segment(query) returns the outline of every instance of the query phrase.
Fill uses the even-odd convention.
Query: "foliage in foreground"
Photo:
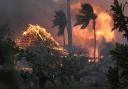
[[[114,4],[112,6],[111,4],[112,13],[114,24],[114,28],[111,30],[119,30],[117,31],[122,32],[123,36],[127,38],[128,40],[128,18],[126,15],[125,17],[124,11],[125,7],[128,3],[128,2],[125,2],[125,4],[121,3],[118,2],[118,0],[114,0]]]
[[[113,66],[109,68],[107,76],[108,78],[109,84],[110,84],[112,89],[123,89],[128,88],[128,69],[127,71],[128,67],[128,45],[118,44],[117,43],[115,47],[111,52],[111,57],[114,62],[114,65]]]
[[[113,89],[128,89],[128,45],[126,44],[127,45],[123,44],[116,44],[115,48],[111,51],[111,57],[114,62],[114,65],[109,68],[107,76],[108,77],[108,81],[110,85],[110,88]],[[113,19],[114,21],[114,26],[113,30],[118,30],[118,31],[123,33],[123,36],[127,38],[128,40],[128,17],[124,15],[124,9],[127,3],[126,1],[125,4],[119,3],[118,0],[114,0],[114,4],[112,5],[111,6]]]
[[[16,57],[17,55],[20,51],[18,47],[16,46],[15,42],[10,39],[5,38],[7,33],[6,31],[9,31],[8,27],[6,25],[4,26],[0,26],[0,31],[1,29],[0,36],[0,89],[20,89],[19,86],[20,88],[18,77],[17,72],[15,68],[15,63],[13,63],[17,60]]]

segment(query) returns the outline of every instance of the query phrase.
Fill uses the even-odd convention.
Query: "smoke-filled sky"
[[[27,23],[35,23],[39,24],[37,23],[44,25],[46,27],[50,27],[49,23],[54,14],[54,11],[62,9],[63,10],[65,10],[66,4],[66,0],[0,0],[0,23],[10,22],[10,23],[12,22],[18,25],[20,24]],[[112,5],[113,0],[71,0],[73,5],[73,3],[84,2],[88,2],[93,3],[101,7],[102,8],[106,9],[104,10],[109,10],[110,8],[111,3]],[[118,0],[121,1],[127,1],[125,0]]]
[[[17,34],[23,30],[29,23],[32,24],[38,24],[49,30],[56,38],[56,34],[57,30],[52,28],[52,22],[51,22],[55,13],[54,12],[58,10],[62,10],[66,11],[66,0],[0,0],[0,24],[9,23]],[[87,2],[96,6],[97,7],[102,9],[102,11],[110,10],[110,6],[113,2],[113,0],[71,0],[72,5],[74,5],[78,3],[82,3]],[[73,10],[72,11],[72,20],[74,24],[75,18],[75,14],[79,11]],[[119,0],[120,2],[124,1],[128,1],[126,0]],[[62,39],[57,38],[58,41],[61,41]]]
[[[49,19],[53,16],[54,12],[54,11],[58,10],[63,9],[63,10],[67,8],[63,8],[66,6],[66,0],[0,0],[0,17],[1,21],[0,21],[1,23],[4,22],[8,21],[17,23],[18,24],[24,23],[27,22],[38,23],[43,24],[47,26],[50,25],[46,22],[44,21],[49,21]],[[94,3],[107,10],[111,9],[109,8],[113,1],[114,0],[71,0],[73,5],[73,3],[82,2],[89,2]],[[125,0],[118,0],[121,1],[127,1]]]

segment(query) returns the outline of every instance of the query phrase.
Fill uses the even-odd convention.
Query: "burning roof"
[[[38,25],[33,25],[29,24],[29,26],[28,26],[26,31],[23,32],[21,36],[19,36],[16,40],[16,44],[20,47],[24,48],[29,46],[33,46],[34,45],[38,42],[43,46],[47,47],[54,50],[65,52],[66,51],[62,46],[61,48],[60,44],[56,41],[55,40],[52,36],[46,29],[41,27]]]

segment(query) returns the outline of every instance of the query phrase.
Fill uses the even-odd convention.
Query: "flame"
[[[96,5],[92,4],[92,5],[94,9],[94,11],[97,15],[98,16],[96,20],[96,34],[97,38],[96,36],[97,44],[96,53],[96,57],[100,56],[99,55],[99,53],[98,48],[101,43],[103,38],[105,38],[106,42],[112,42],[112,41],[114,37],[114,32],[111,31],[113,25],[112,22],[112,18],[109,14],[109,13],[105,11],[100,7]],[[76,45],[81,46],[84,48],[88,48],[89,52],[89,56],[92,57],[93,57],[93,52],[94,48],[93,45],[94,35],[92,26],[93,26],[92,22],[91,20],[87,28],[83,29],[85,30],[80,29],[80,26],[74,27],[73,28],[73,35],[74,39],[73,43]],[[75,11],[79,11],[80,7],[81,9],[81,4],[79,2],[77,3],[72,4],[71,9],[72,7],[72,12],[74,12],[79,13]]]
[[[97,20],[97,27],[96,25],[97,30],[96,35],[97,33],[97,39],[100,39],[100,37],[104,37],[105,38],[107,42],[111,42],[113,40],[114,36],[114,32],[110,31],[112,30],[112,18],[108,13],[104,12],[103,12],[99,14]]]
[[[64,50],[56,40],[55,42],[55,40],[52,36],[46,29],[41,27],[38,25],[32,25],[30,23],[26,31],[23,32],[21,36],[16,39],[16,44],[21,47],[25,47],[33,45],[33,43],[37,41],[38,39],[39,41],[39,37],[41,39],[41,43],[43,43],[44,45],[44,43],[48,44],[49,47],[55,50],[57,50],[64,51]]]

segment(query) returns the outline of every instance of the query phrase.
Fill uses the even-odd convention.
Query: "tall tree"
[[[56,27],[57,26],[59,30],[58,32],[58,36],[63,36],[63,45],[65,48],[65,28],[67,25],[67,21],[65,13],[62,11],[57,11],[56,13],[55,11],[55,16],[53,21],[53,25],[55,25],[52,27]]]
[[[95,27],[96,23],[96,17],[97,17],[93,10],[92,6],[89,4],[87,3],[85,3],[81,5],[81,7],[80,14],[78,15],[76,15],[77,22],[76,22],[75,26],[78,25],[82,25],[81,28],[81,29],[85,29],[88,25],[90,20],[93,20],[93,24],[94,34],[94,60],[96,60],[96,31]]]
[[[72,29],[71,16],[71,5],[70,7],[71,1],[69,0],[67,0],[67,25],[68,39],[68,47],[69,53],[72,53]]]
[[[59,32],[59,34],[61,33],[61,34],[64,34],[64,28],[65,28],[65,26],[67,25],[67,33],[68,33],[68,50],[70,54],[72,53],[72,23],[71,23],[71,7],[70,4],[71,3],[70,0],[67,0],[67,20],[65,18],[66,17],[62,11],[58,11],[58,13],[56,13],[55,19],[53,20],[53,23],[56,23],[54,24],[55,26],[59,26],[60,27],[59,29],[62,30]],[[60,14],[61,14],[61,17],[60,17]],[[62,15],[63,14],[63,16]],[[63,26],[61,27],[61,26]],[[64,16],[64,17],[63,16]],[[63,24],[62,24],[63,23]],[[61,29],[60,28],[61,28]],[[64,35],[63,36],[64,36]],[[65,38],[65,37],[64,38]]]
[[[128,45],[126,44],[116,44],[114,48],[115,49],[112,49],[110,53],[111,55],[111,57],[114,62],[114,68],[113,66],[109,68],[108,73],[107,75],[110,86],[111,89],[128,89],[128,69],[127,71],[128,67]],[[127,3],[126,1],[125,4],[121,3],[118,2],[118,0],[114,0],[114,4],[112,5],[111,6],[112,13],[114,24],[114,28],[111,30],[117,30],[122,33],[123,33],[123,36],[128,39],[128,18],[126,15],[125,17],[124,10],[125,6]]]

